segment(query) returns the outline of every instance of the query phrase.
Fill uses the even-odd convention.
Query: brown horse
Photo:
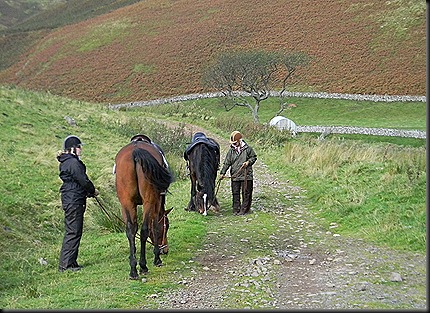
[[[163,153],[160,147],[152,142],[146,135],[137,135],[132,138],[130,143],[121,149],[116,156],[115,161],[116,183],[116,190],[118,198],[122,208],[122,216],[123,220],[126,225],[126,234],[129,242],[130,254],[129,258],[130,262],[130,279],[138,279],[136,253],[135,237],[138,229],[137,214],[137,206],[143,204],[143,218],[140,236],[140,274],[144,274],[148,272],[146,257],[146,242],[149,236],[154,246],[154,266],[161,266],[162,262],[160,258],[160,254],[168,254],[167,232],[169,227],[169,221],[167,216],[171,209],[165,211],[165,198],[167,190],[173,180]]]

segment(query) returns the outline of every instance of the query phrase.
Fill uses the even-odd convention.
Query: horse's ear
[[[173,207],[165,211],[165,215],[168,215],[173,209]]]

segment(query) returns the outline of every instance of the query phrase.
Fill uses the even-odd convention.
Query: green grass
[[[334,221],[340,226],[338,231],[349,236],[362,238],[398,249],[425,252],[426,240],[426,151],[424,147],[401,147],[388,144],[370,144],[357,141],[344,141],[330,140],[322,142],[312,139],[307,142],[298,141],[288,143],[284,149],[277,151],[282,158],[270,156],[265,160],[270,168],[275,168],[286,178],[292,178],[296,183],[307,189],[314,210],[329,223]]]
[[[126,36],[128,34],[129,22],[125,20],[121,21],[118,20],[114,21],[110,21],[92,28],[88,32],[88,33],[79,38],[76,42],[69,43],[73,46],[78,46],[77,50],[84,53],[91,51],[109,44],[122,36]]]
[[[185,172],[182,154],[192,135],[184,131],[183,122],[203,127],[227,139],[233,125],[242,130],[246,138],[255,148],[260,159],[281,179],[290,180],[296,185],[307,189],[307,207],[327,221],[339,223],[338,231],[346,236],[357,236],[371,242],[400,250],[425,252],[426,221],[425,200],[426,177],[425,140],[400,139],[395,143],[364,136],[357,138],[334,136],[322,142],[312,135],[301,135],[293,140],[289,135],[252,123],[250,116],[243,118],[238,110],[227,114],[216,99],[210,99],[137,109],[112,111],[101,106],[54,96],[47,93],[34,93],[19,89],[0,87],[0,94],[0,159],[5,166],[0,167],[1,184],[0,217],[0,307],[12,309],[57,309],[154,308],[153,294],[160,294],[167,288],[180,288],[178,281],[194,270],[199,270],[202,265],[191,261],[199,252],[209,232],[219,232],[237,241],[244,234],[253,239],[241,255],[245,258],[252,258],[261,253],[269,253],[272,247],[264,245],[269,235],[275,233],[278,225],[271,212],[259,212],[247,221],[246,228],[239,227],[232,218],[228,192],[220,200],[223,216],[190,214],[184,210],[189,200],[189,182]],[[158,268],[152,266],[153,252],[148,248],[147,257],[150,272],[146,282],[129,280],[128,244],[121,224],[114,226],[107,223],[101,210],[93,199],[88,200],[79,260],[85,267],[81,273],[57,273],[57,265],[63,232],[63,212],[60,204],[57,152],[67,134],[77,134],[84,142],[83,158],[89,175],[101,192],[100,199],[113,214],[120,215],[120,209],[115,192],[112,168],[117,151],[139,132],[145,133],[162,146],[175,175],[175,181],[169,190],[166,207],[175,207],[170,214],[169,255],[162,257],[165,266]],[[379,123],[376,117],[363,114],[360,102],[314,101],[317,108],[328,107],[324,114],[312,116],[314,124],[322,124],[332,114],[331,120],[335,122],[347,106],[358,106],[357,126],[374,127]],[[425,128],[425,104],[416,103],[413,111],[409,105],[399,106],[391,112],[393,123],[386,119],[384,127],[396,128],[401,117],[405,128]],[[263,207],[271,208],[275,196],[268,190],[258,199]],[[251,299],[232,293],[227,300],[242,307]],[[181,122],[176,129],[168,129],[160,120]],[[299,120],[312,115],[303,109],[295,111]],[[73,117],[79,126],[70,126],[64,119],[65,115]],[[364,107],[373,105],[385,110],[382,104],[362,103]],[[262,108],[261,113],[267,119],[272,113]],[[41,257],[49,261],[47,266],[38,264]],[[226,240],[222,235],[217,240]],[[281,203],[288,205],[284,198]]]
[[[295,103],[297,108],[287,108],[280,114],[292,120],[298,125],[345,126],[406,129],[426,130],[426,102],[379,102],[344,100],[305,98],[290,97],[288,103]],[[243,107],[236,107],[229,112],[225,111],[221,99],[213,98],[214,99],[195,100],[182,102],[171,105],[159,105],[138,109],[143,111],[178,119],[185,119],[202,124],[213,124],[213,120],[230,119],[234,116],[240,116],[242,121],[253,121],[250,111]],[[261,123],[268,123],[276,114],[279,109],[279,102],[275,97],[261,103],[259,114]]]

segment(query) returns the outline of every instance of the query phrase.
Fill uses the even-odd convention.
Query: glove
[[[91,197],[95,197],[99,195],[100,194],[98,190],[96,188],[94,192],[94,193],[88,196]]]

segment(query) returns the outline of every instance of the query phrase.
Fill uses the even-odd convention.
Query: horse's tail
[[[160,192],[166,191],[170,185],[173,181],[173,176],[171,172],[166,168],[158,163],[158,162],[146,149],[138,148],[133,150],[133,158],[136,164],[136,166],[140,165],[142,169],[145,174],[146,179]],[[139,171],[137,171],[138,175],[138,180],[142,178],[139,177]]]
[[[198,175],[197,179],[204,187],[206,193],[207,193],[209,201],[211,202],[215,201],[215,181],[217,173],[218,166],[217,157],[215,152],[212,148],[205,144],[201,144],[201,162],[197,165],[200,167],[196,174]]]

